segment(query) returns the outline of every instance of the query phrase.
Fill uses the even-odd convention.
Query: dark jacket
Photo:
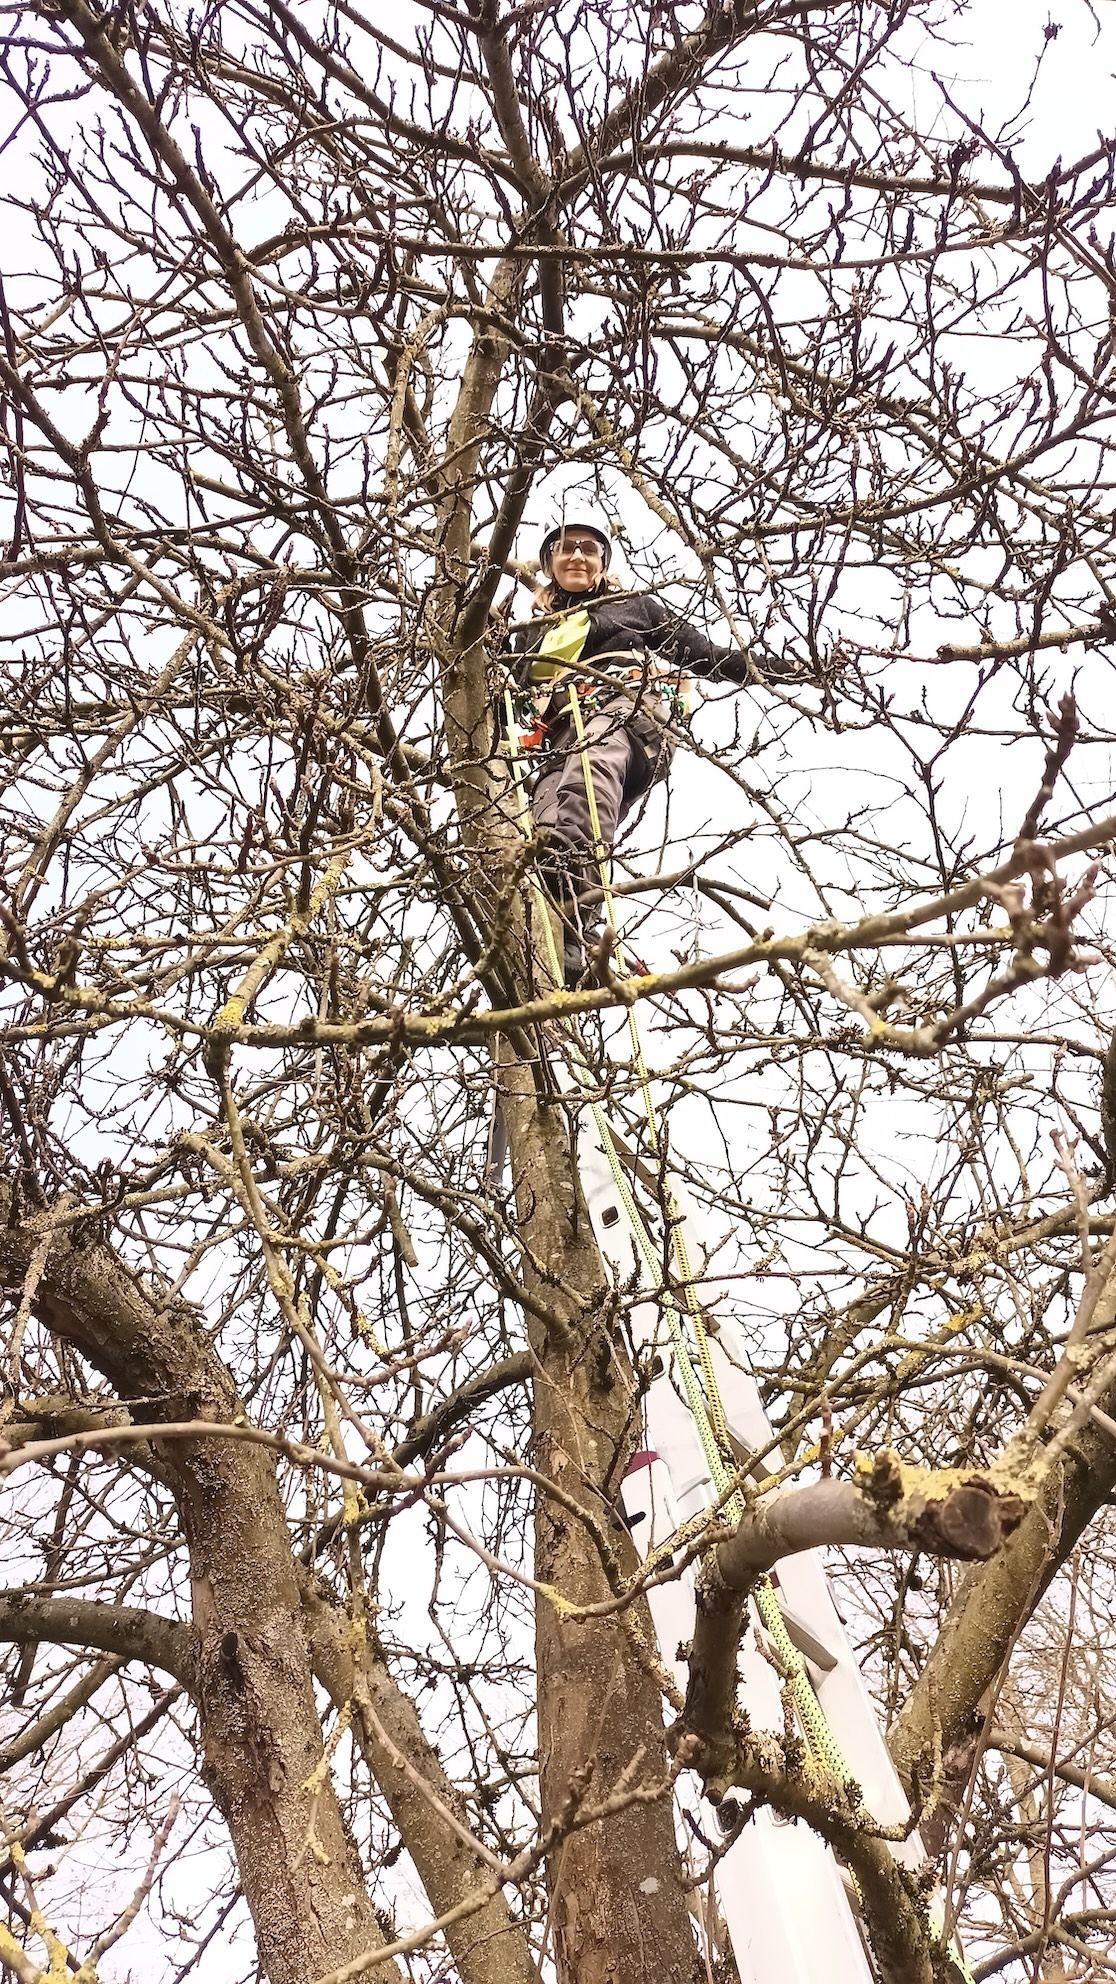
[[[754,677],[746,653],[736,647],[718,646],[653,593],[627,594],[602,590],[592,595],[555,593],[555,609],[515,637],[509,662],[517,678],[525,687],[529,683],[531,663],[557,613],[587,609],[591,625],[578,664],[591,674],[625,670],[651,655],[667,670],[741,685]]]

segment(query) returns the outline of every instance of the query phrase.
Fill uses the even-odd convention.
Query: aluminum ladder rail
[[[715,1870],[717,1898],[743,1984],[873,1984],[874,1973],[862,1937],[850,1884],[831,1849],[807,1826],[784,1821],[765,1808],[744,1827]],[[909,1825],[910,1813],[847,1634],[831,1597],[820,1551],[781,1561],[773,1582],[787,1628],[803,1659],[823,1711],[872,1815],[887,1828]],[[632,1304],[631,1325],[635,1351],[661,1360],[644,1400],[644,1441],[622,1485],[623,1510],[638,1548],[646,1555],[717,1499],[695,1424],[672,1373],[670,1341],[659,1300],[649,1296]],[[648,1289],[647,1271],[590,1110],[578,1111],[578,1163],[585,1200],[600,1249],[622,1289]],[[737,1326],[705,1300],[711,1353],[730,1436],[741,1459],[773,1449],[774,1440]],[[784,1721],[780,1675],[762,1650],[763,1628],[754,1610],[739,1651],[741,1699],[755,1728],[782,1731]],[[690,1570],[648,1592],[649,1603],[662,1656],[684,1690],[687,1672],[679,1654],[693,1636],[694,1580]],[[668,1186],[695,1275],[703,1273],[708,1256],[693,1205],[679,1183],[671,1179]],[[656,1185],[621,1135],[612,1137],[625,1169]],[[897,1858],[915,1868],[924,1857],[916,1835],[892,1846]],[[680,1787],[680,1798],[697,1817],[701,1794]],[[758,1480],[770,1471],[760,1460],[753,1472]]]

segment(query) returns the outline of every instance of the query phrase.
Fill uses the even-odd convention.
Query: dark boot
[[[578,934],[574,931],[567,929],[564,934],[563,949],[563,972],[565,989],[577,990],[586,982],[588,969],[583,944]]]
[[[567,989],[578,989],[605,984],[613,946],[609,926],[600,920],[590,923],[582,921],[578,932],[567,937],[564,947],[565,980]]]
[[[585,935],[578,897],[586,886],[591,862],[589,851],[553,829],[545,832],[545,845],[538,864],[539,880],[545,894],[557,913],[561,927],[563,976],[566,989],[575,989],[583,980],[585,972]]]

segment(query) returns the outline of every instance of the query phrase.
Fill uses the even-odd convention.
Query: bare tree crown
[[[855,1872],[879,1976],[931,1984],[951,1974],[919,1888],[786,1727],[751,1730],[734,1693],[754,1578],[789,1552],[822,1543],[975,1978],[1105,1978],[1115,1971],[1111,1497],[1116,1481],[1111,960],[1114,304],[1112,135],[1052,106],[1111,65],[1111,28],[1082,6],[1008,22],[1030,65],[1019,87],[966,80],[993,55],[982,8],[936,0],[535,5],[145,4],[41,0],[6,12],[0,561],[0,1243],[4,1368],[4,1975],[223,1979],[725,1984],[734,1976],[709,1881],[721,1834],[676,1841],[673,1780],[696,1768],[741,1825],[762,1808],[817,1828]],[[744,686],[699,697],[612,867],[634,971],[603,946],[594,983],[556,986],[500,711],[509,630],[530,620],[542,530],[580,509],[616,535],[610,579],[752,659]],[[616,1509],[652,1372],[587,1220],[565,1064],[574,1027],[623,1134],[670,1282],[668,1159],[707,1220],[701,1295],[742,1325],[777,1436],[765,1492],[645,1572]],[[643,1583],[697,1562],[704,1609],[685,1696],[667,1704]],[[639,1016],[662,1143],[649,1147],[627,1011]],[[508,1166],[485,1163],[497,1097]]]

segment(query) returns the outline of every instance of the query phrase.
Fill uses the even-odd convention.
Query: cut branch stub
[[[977,1478],[959,1484],[940,1502],[929,1502],[911,1524],[911,1537],[931,1554],[975,1561],[989,1559],[1022,1521],[1026,1506],[1018,1495],[1000,1492],[986,1480]]]

